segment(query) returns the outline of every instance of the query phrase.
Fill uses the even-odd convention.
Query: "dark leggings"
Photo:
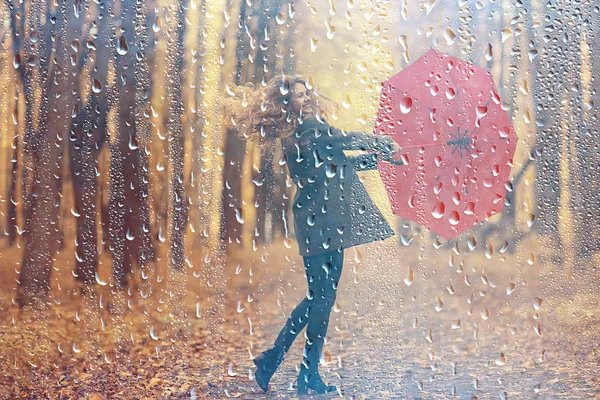
[[[330,313],[336,298],[337,288],[342,273],[343,261],[343,249],[339,249],[309,256],[304,256],[304,263],[308,284],[308,292],[306,297],[296,306],[276,339],[274,347],[283,353],[288,351],[300,331],[308,324],[307,331],[307,340],[303,358],[316,369],[322,349],[329,322]]]

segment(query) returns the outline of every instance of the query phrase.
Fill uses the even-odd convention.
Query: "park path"
[[[600,398],[600,379],[597,373],[600,352],[596,345],[600,337],[598,300],[592,286],[560,278],[561,273],[542,263],[543,256],[533,263],[525,251],[533,243],[525,243],[513,254],[490,254],[487,248],[459,252],[443,247],[437,250],[431,245],[403,247],[395,238],[380,244],[373,244],[347,250],[343,273],[336,306],[331,316],[327,342],[320,370],[325,381],[338,386],[341,391],[327,396],[357,399],[434,399],[438,398],[481,399],[546,399],[550,398],[583,399]],[[239,289],[232,300],[254,296],[250,309],[258,310],[259,317],[244,348],[234,352],[230,362],[240,374],[224,383],[230,393],[241,393],[244,398],[287,398],[295,396],[295,381],[304,343],[303,331],[290,350],[284,362],[272,379],[269,394],[262,394],[252,379],[253,366],[248,351],[255,355],[271,345],[291,310],[305,296],[306,284],[301,259],[292,255],[291,260],[279,259],[264,263],[266,269],[255,279],[263,282],[251,294]]]
[[[600,296],[593,272],[551,267],[549,247],[533,239],[520,242],[513,252],[500,252],[498,242],[491,247],[460,241],[458,247],[438,245],[428,237],[418,235],[402,244],[399,237],[347,250],[337,301],[332,313],[320,371],[325,381],[341,389],[322,398],[375,399],[600,399],[599,330]],[[0,353],[0,392],[11,398],[111,399],[294,398],[296,376],[304,343],[302,331],[272,380],[269,393],[263,394],[254,381],[252,358],[271,344],[291,311],[307,292],[302,260],[293,247],[275,246],[230,256],[225,268],[201,269],[205,254],[194,260],[194,269],[189,268],[186,288],[178,287],[187,313],[174,322],[164,308],[173,293],[156,285],[149,313],[139,312],[135,289],[127,313],[116,321],[106,305],[98,309],[99,297],[90,302],[72,295],[74,289],[69,263],[69,248],[60,256],[48,314],[40,314],[28,322],[18,319],[16,306],[11,301],[18,276],[7,260],[19,258],[4,250],[0,302],[0,343],[7,352]],[[167,336],[169,324],[183,331],[174,342]],[[107,301],[109,285],[96,288]]]

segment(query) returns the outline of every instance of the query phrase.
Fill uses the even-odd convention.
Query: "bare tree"
[[[63,155],[64,141],[69,124],[69,118],[72,98],[69,94],[73,85],[72,75],[67,72],[64,33],[72,30],[76,32],[79,21],[73,14],[81,12],[81,4],[69,8],[66,1],[59,1],[53,10],[48,2],[45,11],[47,20],[55,20],[56,24],[45,25],[37,18],[36,30],[42,37],[38,39],[41,43],[37,53],[25,54],[29,61],[26,66],[32,70],[25,72],[27,88],[32,83],[27,81],[34,76],[34,67],[38,64],[42,94],[39,100],[39,120],[34,132],[28,131],[25,150],[30,152],[33,162],[33,174],[26,218],[25,248],[22,264],[18,300],[20,307],[47,296],[50,286],[50,273],[58,243],[57,229],[60,201],[61,160]],[[29,15],[38,18],[42,11],[41,4],[31,3],[28,9]],[[25,101],[33,105],[36,99],[28,96]],[[11,13],[11,18],[16,18],[14,7]],[[27,17],[23,14],[21,18]]]

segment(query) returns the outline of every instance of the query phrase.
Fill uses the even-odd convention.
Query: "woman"
[[[230,127],[236,128],[243,139],[258,141],[262,149],[266,149],[280,139],[288,171],[297,188],[292,207],[299,250],[303,258],[308,284],[308,294],[295,308],[275,341],[273,348],[265,351],[253,360],[257,367],[256,380],[263,391],[267,391],[269,381],[300,331],[307,325],[306,342],[297,385],[298,394],[306,394],[309,388],[318,393],[326,393],[337,390],[336,386],[325,385],[318,372],[318,366],[343,265],[344,249],[354,246],[391,237],[394,232],[369,196],[354,169],[375,169],[378,154],[390,154],[400,147],[388,137],[356,132],[346,133],[329,125],[325,120],[326,110],[316,93],[309,89],[302,79],[289,76],[279,76],[270,80],[263,89],[255,89],[251,86],[228,88],[236,94],[226,102],[226,120]],[[358,157],[347,157],[343,150],[364,150],[371,153]]]

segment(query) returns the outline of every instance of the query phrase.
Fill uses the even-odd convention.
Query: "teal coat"
[[[295,223],[295,228],[300,254],[304,256],[359,245],[392,237],[395,233],[372,200],[357,175],[355,169],[376,169],[376,154],[392,144],[389,137],[357,132],[344,132],[315,117],[310,117],[305,119],[292,136],[282,139],[282,147],[288,171],[297,189],[292,205]],[[345,156],[344,150],[364,150],[372,153],[354,158]]]

